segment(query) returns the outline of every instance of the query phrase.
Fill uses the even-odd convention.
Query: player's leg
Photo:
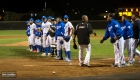
[[[43,34],[42,40],[42,44],[43,48],[42,46],[43,50],[42,48],[43,51],[42,56],[46,56],[46,41],[47,37],[44,35]]]
[[[124,50],[124,41],[123,37],[118,40],[120,55],[120,61],[121,65],[124,65],[125,63]]]
[[[30,52],[31,48],[30,36],[28,36],[28,41],[29,49],[28,49]]]
[[[84,45],[79,45],[79,57],[78,55],[79,61],[79,66],[83,66],[84,61],[83,63],[83,57]]]
[[[35,41],[35,45],[38,53],[38,38],[36,36]]]
[[[31,36],[31,40],[32,42],[31,41],[33,51],[36,52],[35,41],[35,34],[32,34]]]
[[[54,56],[56,51],[55,52],[56,48],[55,41],[55,37],[51,37],[50,42],[51,49],[50,54],[51,52],[52,58]]]
[[[59,58],[58,56],[57,60],[63,60],[62,53],[62,44],[60,44],[60,42],[62,39],[61,35],[60,37],[59,35],[57,38],[57,47]]]
[[[35,49],[34,45],[35,47],[34,38],[34,34],[31,34],[30,37],[31,46],[31,50],[29,51],[34,51],[34,47]]]
[[[71,54],[70,45],[70,41],[66,42],[65,40],[64,43],[65,53],[66,59],[65,57],[65,61],[69,61],[67,62],[71,61]]]
[[[38,48],[38,52],[41,52],[42,48],[41,45],[41,37],[39,37],[38,40],[38,45],[37,43]]]
[[[86,56],[84,62],[85,65],[90,66],[89,62],[90,62],[91,49],[91,45],[90,44],[86,46],[85,45],[86,51]]]
[[[114,43],[113,44],[114,48],[115,60],[115,64],[114,62],[113,67],[119,67],[120,65],[120,56],[119,58],[120,53],[118,44],[118,40]]]
[[[131,51],[132,51],[132,38],[128,39],[127,39],[126,45],[127,43],[127,49],[129,56],[128,63],[133,63],[133,55]]]
[[[52,53],[52,47],[51,49],[52,39],[53,39],[49,34],[48,36],[48,44],[47,42],[48,50],[48,55],[49,57]]]

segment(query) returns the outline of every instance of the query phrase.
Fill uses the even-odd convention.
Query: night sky
[[[140,1],[138,0],[130,0],[132,1],[126,0],[63,0],[65,1],[61,0],[34,0],[33,2],[30,0],[26,0],[28,1],[24,0],[25,1],[20,0],[21,1],[17,0],[1,0],[0,3],[0,8],[4,8],[6,12],[7,11],[13,11],[19,13],[25,13],[31,11],[39,12],[43,10],[43,8],[45,8],[45,1],[47,2],[47,6],[46,6],[47,8],[51,8],[54,11],[62,12],[62,13],[66,11],[67,10],[71,10],[73,9],[77,11],[83,10],[94,11],[92,12],[96,14],[96,13],[105,12],[107,10],[109,11],[107,12],[112,12],[114,8],[123,7],[128,7],[132,6],[132,7],[136,6],[140,6]]]

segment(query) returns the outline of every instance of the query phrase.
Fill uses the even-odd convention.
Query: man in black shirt
[[[139,41],[140,27],[140,21],[138,17],[138,13],[133,13],[132,18],[133,24],[132,22],[133,27],[131,28],[133,28],[133,32],[132,43],[132,54],[135,56],[136,55],[140,56],[140,51],[137,50],[137,46]],[[128,65],[133,65],[128,63],[127,65],[130,66]]]
[[[96,37],[96,33],[92,31],[92,27],[91,24],[88,23],[88,16],[87,15],[83,15],[82,18],[82,22],[78,24],[77,25],[74,32],[74,37],[73,41],[75,45],[75,40],[76,36],[77,36],[79,47],[79,66],[84,66],[84,65],[89,67],[90,66],[89,62],[90,62],[91,49],[90,40],[90,34],[92,34],[93,33]],[[84,61],[83,61],[82,57],[83,59],[83,52],[85,47],[86,49],[86,56]]]

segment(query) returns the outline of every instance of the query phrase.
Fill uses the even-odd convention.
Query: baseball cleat
[[[48,53],[48,56],[51,56],[51,53]]]
[[[89,63],[85,63],[82,65],[89,67],[91,67]]]
[[[127,63],[126,66],[133,66],[133,63]]]
[[[66,57],[64,61],[69,62],[71,62],[71,60]]]
[[[83,63],[79,63],[80,68],[81,67],[85,65]]]
[[[43,53],[40,55],[45,56],[46,56],[46,53]]]
[[[64,59],[59,57],[57,58],[55,59],[57,60],[62,60]]]
[[[110,66],[113,67],[119,67],[120,69],[121,65],[119,64],[114,64]]]

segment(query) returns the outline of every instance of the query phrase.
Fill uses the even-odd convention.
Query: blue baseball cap
[[[50,16],[49,15],[48,19],[52,19],[54,17]]]
[[[30,21],[26,21],[26,24],[30,23],[28,22]]]
[[[42,16],[42,19],[46,18],[46,16]]]
[[[69,18],[68,15],[64,15],[64,18]]]
[[[32,18],[30,18],[29,21],[34,21],[34,19]]]

